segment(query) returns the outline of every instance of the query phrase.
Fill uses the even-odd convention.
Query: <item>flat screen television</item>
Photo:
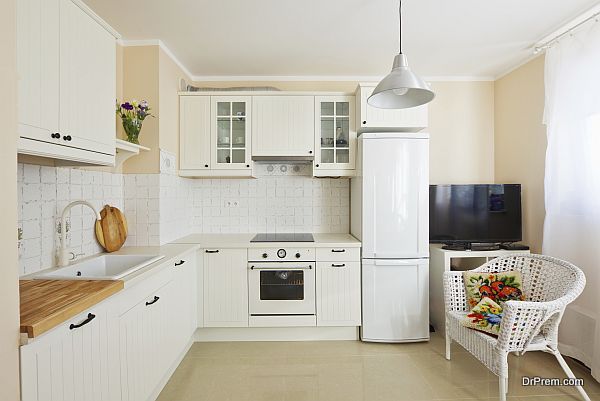
[[[431,185],[429,194],[430,210],[430,243],[456,244],[487,243],[508,243],[522,241],[521,188],[520,184],[477,184],[475,185]]]

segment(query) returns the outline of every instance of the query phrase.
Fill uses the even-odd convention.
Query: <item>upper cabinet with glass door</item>
[[[214,96],[210,98],[212,103],[211,110],[212,114],[211,135],[212,152],[211,157],[211,169],[243,170],[247,170],[251,169],[251,135],[250,135],[251,123],[250,118],[251,96]]]
[[[355,119],[354,113],[355,109],[355,98],[351,96],[316,96],[315,101],[315,147],[316,151],[313,171],[315,176],[354,176],[355,162],[356,138]]]

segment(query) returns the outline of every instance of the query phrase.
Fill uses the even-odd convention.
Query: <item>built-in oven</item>
[[[253,253],[258,256],[253,259],[264,259],[260,261],[248,261],[249,309],[251,326],[303,326],[316,324],[315,281],[315,262],[303,260],[290,261],[294,259],[314,258],[314,254],[311,250],[302,252],[301,250],[272,249],[262,252],[250,252],[250,257]]]

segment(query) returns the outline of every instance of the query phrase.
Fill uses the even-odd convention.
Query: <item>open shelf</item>
[[[133,156],[137,155],[142,151],[149,151],[150,148],[135,144],[129,142],[121,139],[116,139],[116,148],[115,163],[115,167],[118,167],[124,163],[128,159]]]

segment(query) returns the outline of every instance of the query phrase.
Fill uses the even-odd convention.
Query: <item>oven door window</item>
[[[260,300],[284,300],[299,301],[304,300],[304,271],[300,270],[264,270],[260,272]]]

